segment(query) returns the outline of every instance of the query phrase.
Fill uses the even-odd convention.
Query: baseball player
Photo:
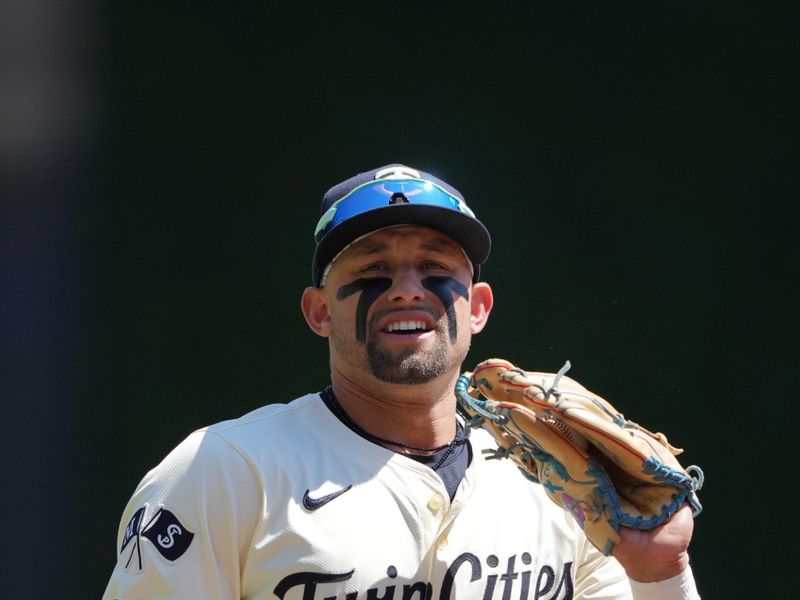
[[[116,545],[118,557],[104,599],[163,598],[210,599],[355,600],[646,598],[655,600],[699,598],[686,554],[694,525],[688,508],[680,510],[664,525],[650,532],[625,530],[613,556],[605,556],[589,543],[576,520],[545,497],[542,487],[524,479],[511,461],[489,460],[484,451],[497,445],[483,430],[468,430],[457,416],[454,389],[472,336],[483,330],[493,306],[492,288],[478,277],[490,250],[490,235],[456,189],[432,175],[401,165],[391,165],[359,174],[331,188],[323,198],[312,265],[313,286],[302,292],[301,308],[310,329],[328,340],[332,385],[284,404],[269,404],[235,420],[222,422],[192,433],[140,482],[122,515]]]

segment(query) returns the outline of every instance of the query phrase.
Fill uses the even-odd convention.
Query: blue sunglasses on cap
[[[425,180],[424,179],[384,179],[367,182],[357,187],[334,203],[321,217],[315,229],[314,238],[317,243],[329,232],[347,220],[371,210],[399,204],[421,205],[448,209],[475,219],[475,215],[463,200],[451,194],[436,184]]]

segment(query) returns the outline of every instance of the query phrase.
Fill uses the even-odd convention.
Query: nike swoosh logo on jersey
[[[333,500],[340,496],[352,488],[352,483],[343,488],[319,498],[313,498],[309,495],[310,491],[307,489],[304,494],[302,501],[305,508],[311,511],[318,509]]]

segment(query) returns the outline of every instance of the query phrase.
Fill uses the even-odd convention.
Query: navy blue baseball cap
[[[323,283],[327,267],[346,247],[357,239],[376,230],[399,225],[419,225],[442,231],[460,244],[473,267],[473,281],[478,281],[481,264],[488,258],[491,246],[490,234],[467,205],[459,191],[433,175],[399,164],[391,164],[356,175],[332,187],[324,194],[321,205],[321,216],[314,234],[316,246],[312,261],[312,281],[319,288]]]

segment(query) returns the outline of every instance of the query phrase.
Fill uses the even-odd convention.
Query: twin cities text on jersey
[[[455,559],[439,582],[419,581],[404,583],[397,580],[397,570],[393,565],[387,568],[388,582],[383,585],[361,590],[350,589],[346,584],[354,578],[355,570],[341,573],[300,572],[285,576],[273,590],[276,597],[282,600],[301,598],[307,600],[450,600],[467,597],[488,600],[573,600],[572,561],[559,566],[533,565],[531,554],[524,552],[518,557],[513,555],[503,562],[496,555],[489,555],[484,562],[471,553],[463,553]],[[456,581],[459,587],[456,592]]]

